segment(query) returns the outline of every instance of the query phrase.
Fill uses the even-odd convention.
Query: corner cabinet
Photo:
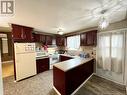
[[[52,41],[53,37],[50,35],[46,35],[46,44],[48,45],[52,45]]]
[[[47,70],[49,70],[49,58],[44,58],[42,59],[37,59],[36,62],[37,73],[39,73],[43,72]]]
[[[65,37],[61,36],[56,36],[56,45],[59,46],[65,46],[65,39],[66,41]]]
[[[21,42],[19,41],[24,42],[31,42],[32,40],[32,34],[33,28],[19,25],[13,24],[12,25],[12,38],[14,42]]]
[[[80,39],[80,45],[83,46],[96,46],[97,44],[97,30],[93,30],[91,31],[85,32],[80,35],[81,36]]]

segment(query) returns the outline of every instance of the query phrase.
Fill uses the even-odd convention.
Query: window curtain
[[[123,57],[124,59],[124,51],[123,53],[124,47],[124,32],[114,32],[110,33],[106,33],[98,34],[98,42],[97,57],[97,67],[99,68],[103,68],[101,69],[106,70],[118,73],[122,73],[123,69],[122,71],[122,64],[124,60]]]
[[[75,35],[77,36],[73,36],[67,37],[67,48],[70,49],[78,49],[80,46],[80,35]]]

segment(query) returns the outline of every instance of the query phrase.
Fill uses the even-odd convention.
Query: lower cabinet
[[[72,57],[64,56],[60,55],[60,62],[68,60],[73,58]]]
[[[40,73],[44,71],[49,70],[49,58],[42,58],[44,59],[40,59],[36,60],[37,73]]]
[[[81,65],[75,67],[69,70],[65,71],[62,70],[54,66],[53,67],[53,85],[57,90],[60,94],[61,95],[73,95],[72,93],[81,85],[82,85],[84,81],[86,81],[93,73],[93,69],[94,61],[93,59],[91,60],[86,62],[81,64]],[[87,94],[82,94],[85,95],[89,95]]]

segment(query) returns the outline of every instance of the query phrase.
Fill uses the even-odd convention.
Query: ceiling
[[[100,14],[103,9],[106,10],[106,14],[105,14],[111,24],[112,23],[119,21],[120,21],[126,18],[126,10],[125,6],[127,6],[127,0],[15,0],[15,12],[13,16],[0,16],[0,27],[8,27],[8,23],[14,23],[22,25],[30,26],[35,28],[35,30],[45,32],[52,33],[56,34],[58,29],[60,27],[65,34],[68,33],[79,30],[96,26],[98,26],[99,21],[102,14]],[[120,3],[117,2],[120,1]],[[115,5],[118,4],[117,6]]]

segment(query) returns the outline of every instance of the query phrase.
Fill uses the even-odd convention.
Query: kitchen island
[[[93,73],[93,71],[94,59],[92,58],[73,58],[75,59],[71,59],[66,61],[60,62],[54,65],[53,66],[53,86],[55,87],[53,87],[56,92],[60,95],[70,95],[75,93],[84,83]]]

